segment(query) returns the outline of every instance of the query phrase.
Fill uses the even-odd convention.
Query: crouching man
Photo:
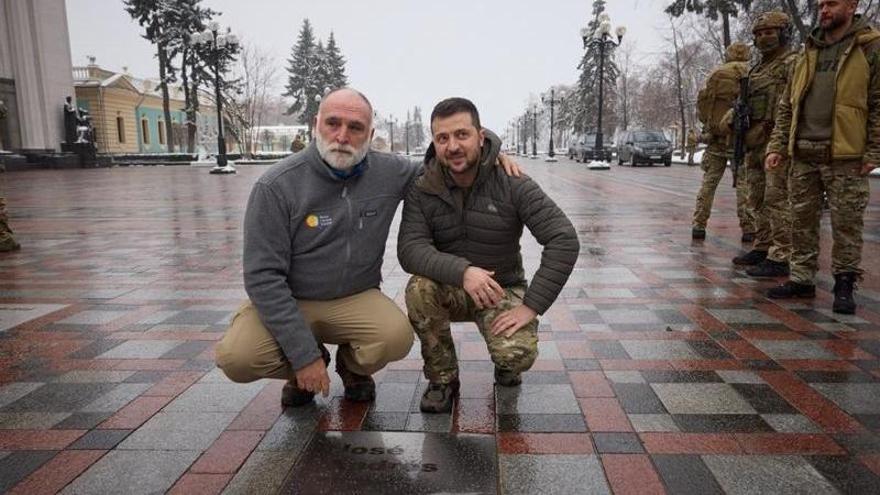
[[[496,385],[515,386],[521,383],[521,373],[531,367],[537,356],[537,316],[549,308],[564,286],[578,257],[579,244],[574,227],[557,205],[528,177],[508,177],[494,165],[501,143],[493,135],[485,133],[480,124],[478,111],[471,101],[461,98],[451,98],[438,103],[431,115],[432,142],[426,154],[424,174],[418,178],[405,199],[398,244],[398,257],[404,270],[413,274],[406,289],[406,303],[410,321],[420,340],[425,374],[430,383],[419,404],[422,412],[449,412],[459,389],[458,366],[450,325],[451,321],[474,321],[485,340],[494,365]],[[544,248],[540,266],[531,284],[525,280],[520,245],[524,224]]]

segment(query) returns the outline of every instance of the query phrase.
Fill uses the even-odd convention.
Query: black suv
[[[607,142],[603,142],[604,153],[596,153],[596,134],[586,134],[577,136],[569,147],[568,152],[568,158],[577,161],[586,162],[594,160],[606,161],[610,162],[612,157],[612,151]]]
[[[618,165],[628,162],[631,166],[635,166],[639,163],[663,163],[665,167],[671,166],[672,144],[661,131],[647,130],[637,130],[633,131],[624,131],[618,139],[617,154],[617,161]]]

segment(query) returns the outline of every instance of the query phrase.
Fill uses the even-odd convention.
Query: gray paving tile
[[[723,379],[727,383],[761,384],[766,383],[759,375],[751,371],[735,370],[716,370],[715,373]]]
[[[286,408],[283,413],[265,435],[256,448],[257,451],[277,451],[298,452],[308,443],[315,431],[322,409],[314,405],[297,408]]]
[[[59,376],[53,381],[61,383],[115,383],[124,382],[137,372],[133,371],[117,371],[95,370],[74,370]]]
[[[70,416],[70,413],[54,413],[32,412],[8,413],[0,413],[0,430],[11,429],[49,429]]]
[[[203,413],[189,412],[160,412],[155,415],[140,428],[127,437],[117,448],[121,450],[185,450],[202,451],[208,448],[211,444],[235,418],[236,413],[229,413],[207,412]]]
[[[650,385],[642,383],[614,383],[612,387],[619,403],[626,413],[631,414],[665,414],[667,411],[663,404],[659,399]]]
[[[605,371],[604,373],[608,380],[613,383],[646,383],[646,381],[639,371]]]
[[[145,383],[120,383],[114,388],[80,409],[81,412],[100,412],[104,411],[115,412],[127,404],[153,386],[153,384]]]
[[[239,412],[268,384],[266,380],[246,384],[206,383],[196,383],[167,405],[164,410],[170,412],[190,411],[197,412]]]
[[[763,324],[779,324],[778,320],[760,311],[751,309],[708,309],[708,312],[721,321],[727,323]]]
[[[680,341],[662,341],[658,340],[654,341],[640,340],[621,340],[620,343],[632,359],[644,360],[663,359],[701,359],[701,356],[691,347],[686,342]]]
[[[63,490],[62,494],[91,494],[124,493],[128,495],[161,493],[169,489],[196,459],[201,454],[197,451],[179,451],[157,450],[136,451],[114,450],[109,452]]]
[[[677,432],[681,431],[670,414],[628,414],[628,417],[635,431],[640,432]]]
[[[838,492],[829,481],[804,459],[798,456],[748,455],[709,455],[701,457],[708,468],[709,468],[724,491],[730,495],[770,493],[782,495],[787,494],[837,494]]]
[[[372,411],[367,414],[361,427],[363,431],[404,431],[410,414],[407,412],[376,412]]]
[[[411,432],[422,432],[447,433],[451,431],[452,425],[452,418],[451,414],[436,414],[410,413],[404,430]]]
[[[880,383],[812,383],[811,386],[837,405],[842,409],[851,414],[858,414],[873,415],[880,414]]]
[[[583,415],[579,414],[509,414],[509,415],[496,415],[497,427],[497,431],[502,432],[584,432],[588,430]]]
[[[605,323],[612,324],[658,324],[662,323],[661,319],[651,310],[639,309],[615,309],[611,310],[598,310]]]
[[[651,455],[659,474],[663,481],[668,494],[673,495],[690,495],[694,494],[707,495],[720,495],[724,493],[712,473],[706,466],[701,458],[695,455],[664,455]]]
[[[544,493],[574,494],[575,493],[610,494],[610,490],[606,481],[601,464],[595,455],[503,455],[499,455],[499,471],[501,491],[506,495],[530,495]]]
[[[593,439],[597,452],[601,454],[610,453],[643,453],[644,449],[637,434],[633,433],[592,433]]]
[[[181,340],[144,340],[142,341],[127,341],[97,356],[98,359],[157,359],[172,349],[185,342]]]
[[[15,382],[1,386],[0,389],[0,409],[12,403],[36,390],[45,384],[41,382]]]
[[[78,440],[68,447],[68,449],[81,450],[111,450],[130,434],[132,430],[95,429],[82,436]]]
[[[18,451],[8,453],[0,459],[0,493],[5,493],[15,485],[57,454],[55,451]]]
[[[381,383],[377,385],[376,394],[376,399],[371,410],[377,412],[409,412],[417,387],[417,383]]]
[[[496,387],[496,414],[580,414],[581,410],[573,391],[570,385],[536,385],[524,384],[518,387]]]
[[[538,359],[557,360],[562,359],[559,353],[556,342],[552,341],[540,341],[538,344]]]
[[[720,383],[658,383],[651,386],[670,414],[756,414],[754,408],[728,384]]]
[[[67,307],[67,305],[21,303],[23,304],[0,304],[0,333],[24,323],[49,314]]]
[[[765,422],[771,426],[775,431],[783,433],[821,433],[822,429],[816,425],[808,418],[799,414],[762,414],[761,416]]]
[[[255,451],[247,460],[223,492],[224,495],[245,495],[277,493],[282,486],[285,478],[292,468],[297,460],[297,452],[281,451]]]
[[[837,487],[841,492],[849,494],[873,493],[877,492],[880,485],[880,476],[875,474],[859,461],[850,457],[842,456],[808,456],[804,458],[822,475]]]
[[[800,340],[754,340],[751,343],[774,360],[795,359],[808,359],[835,360],[839,359],[837,355],[823,347],[818,343],[814,341]]]
[[[74,314],[57,322],[59,324],[103,325],[123,316],[127,313],[123,311],[87,310],[86,310]]]
[[[111,416],[114,412],[104,411],[105,412],[87,413],[77,412],[70,414],[67,418],[55,425],[55,429],[90,429],[94,428]]]
[[[42,412],[69,412],[76,411],[93,401],[117,385],[110,383],[48,383],[39,388],[4,408],[4,412],[23,412],[27,411]]]

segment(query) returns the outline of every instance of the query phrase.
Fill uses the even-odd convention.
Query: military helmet
[[[786,13],[779,11],[770,11],[760,14],[753,24],[752,31],[754,33],[759,30],[764,29],[779,29],[784,31],[790,27],[791,23],[790,18]]]
[[[748,61],[750,56],[750,50],[747,44],[740,42],[735,42],[728,46],[725,53],[725,62],[731,62],[735,61],[744,62]]]

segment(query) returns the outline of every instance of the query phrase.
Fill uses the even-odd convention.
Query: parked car
[[[567,154],[569,159],[586,163],[595,160],[606,161],[610,162],[612,157],[612,149],[608,141],[603,142],[603,153],[596,153],[596,134],[585,134],[583,135],[578,135],[570,145]]]
[[[627,130],[618,138],[617,153],[617,161],[618,165],[628,162],[632,167],[640,163],[663,163],[665,167],[671,166],[672,144],[661,131],[651,130]]]

